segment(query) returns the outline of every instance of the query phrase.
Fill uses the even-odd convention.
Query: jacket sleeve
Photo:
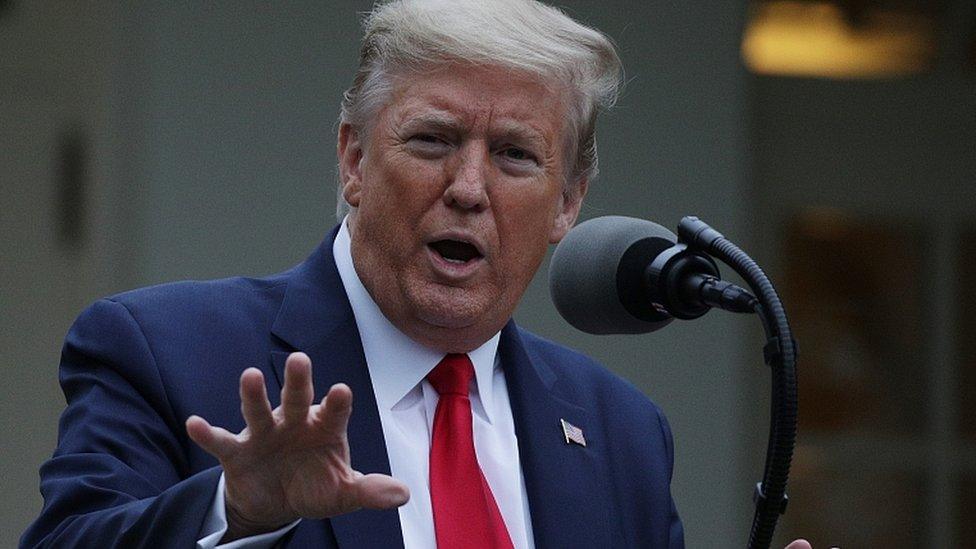
[[[222,471],[217,466],[192,475],[186,453],[188,442],[181,419],[173,415],[150,345],[130,311],[120,302],[106,299],[98,301],[81,314],[68,333],[61,357],[60,382],[68,404],[60,420],[57,450],[40,469],[40,489],[45,501],[40,515],[21,538],[20,547],[154,547],[193,548]]]

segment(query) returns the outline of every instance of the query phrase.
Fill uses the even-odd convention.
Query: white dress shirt
[[[348,228],[344,221],[333,244],[333,252],[340,276],[354,313],[372,383],[393,476],[406,484],[410,492],[410,500],[398,509],[405,549],[436,548],[436,542],[429,488],[429,455],[433,421],[439,395],[425,379],[446,353],[425,347],[406,336],[385,317],[363,285],[353,266]],[[489,340],[468,354],[476,370],[469,394],[472,406],[474,444],[477,457],[516,549],[534,549],[527,495],[519,459],[518,446],[505,378],[497,359],[498,333]],[[197,544],[202,549],[213,548],[226,530],[223,495],[223,476]],[[219,548],[268,548],[298,522],[274,532],[240,540]]]

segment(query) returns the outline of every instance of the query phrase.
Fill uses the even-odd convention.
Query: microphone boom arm
[[[748,545],[749,549],[767,549],[770,545],[779,515],[784,513],[788,500],[786,489],[795,442],[798,407],[796,370],[797,348],[782,303],[768,278],[755,261],[720,233],[696,217],[689,216],[682,219],[678,227],[678,239],[691,249],[713,256],[726,264],[742,277],[755,294],[755,300],[750,304],[761,320],[768,341],[763,349],[765,361],[772,371],[770,428],[762,481],[757,484],[753,496],[756,507]]]

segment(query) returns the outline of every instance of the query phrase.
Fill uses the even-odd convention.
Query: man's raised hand
[[[286,359],[284,387],[281,392],[281,405],[272,411],[267,395],[262,373],[256,368],[245,369],[240,378],[241,408],[247,427],[236,435],[193,415],[186,420],[186,429],[190,438],[219,460],[225,473],[225,502],[229,528],[222,542],[274,530],[299,518],[325,518],[365,508],[384,509],[403,505],[409,498],[408,488],[402,482],[382,474],[363,474],[351,468],[346,430],[351,411],[352,397],[350,388],[343,384],[333,385],[320,404],[312,404],[313,394],[310,359],[303,353],[293,353]]]

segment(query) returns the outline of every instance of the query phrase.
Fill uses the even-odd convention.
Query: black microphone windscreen
[[[579,330],[593,334],[633,334],[650,332],[662,328],[672,319],[651,309],[651,302],[643,303],[642,286],[643,269],[659,253],[674,244],[678,240],[672,232],[650,221],[621,216],[605,216],[586,221],[569,231],[554,251],[549,270],[550,292],[555,306],[564,319]]]

